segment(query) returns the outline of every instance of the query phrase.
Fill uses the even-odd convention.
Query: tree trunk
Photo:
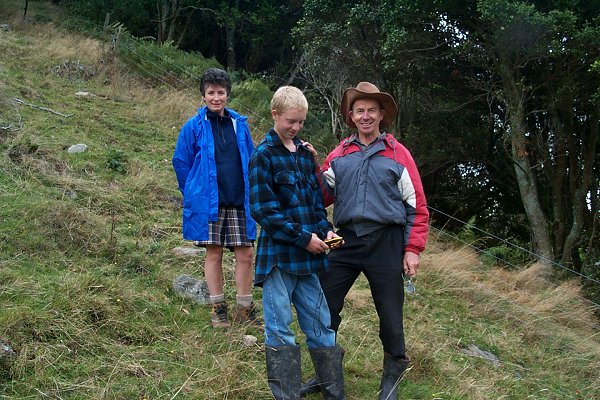
[[[158,20],[158,26],[157,43],[162,44],[166,37],[166,20],[168,13],[168,5],[163,2],[157,2]]]
[[[232,71],[236,69],[236,64],[235,41],[235,32],[236,28],[235,23],[229,22],[225,27],[226,35],[227,57],[227,70]]]
[[[341,130],[339,107],[334,101],[331,97],[325,96],[324,97],[327,103],[330,114],[330,118],[332,129],[332,134],[338,141],[341,140],[342,131]]]
[[[169,14],[167,18],[168,19],[169,27],[167,36],[166,41],[169,42],[173,41],[176,25],[176,21],[178,17],[179,13],[179,0],[171,0],[169,10],[170,8]]]
[[[508,106],[510,126],[509,136],[511,145],[511,153],[520,193],[524,208],[532,230],[532,242],[534,250],[540,257],[542,264],[547,267],[543,273],[547,274],[554,259],[552,246],[550,238],[549,225],[541,205],[538,193],[537,182],[529,157],[529,150],[527,143],[525,118],[523,99],[524,93],[519,89],[518,80],[514,78],[507,68],[501,68],[505,91],[505,100]]]
[[[191,19],[193,15],[193,10],[188,12],[186,19],[186,21],[180,33],[176,43],[179,48],[187,32]]]
[[[547,179],[551,187],[552,195],[552,227],[554,243],[554,250],[555,254],[562,254],[562,250],[567,229],[566,225],[567,209],[568,205],[564,205],[564,185],[568,172],[568,155],[566,143],[567,141],[567,132],[572,132],[572,126],[566,127],[563,112],[564,108],[558,101],[551,111],[551,128],[554,133],[554,139],[552,144],[548,143],[546,145],[552,148],[555,159],[553,163],[548,157],[545,157],[545,162],[547,166]],[[544,153],[549,153],[545,149]]]
[[[511,140],[512,158],[514,162],[514,166],[522,201],[532,230],[534,251],[544,259],[540,260],[543,264],[549,267],[554,258],[550,238],[547,220],[542,209],[539,199],[536,179],[532,169],[528,154],[522,120],[519,121],[519,113],[510,116],[511,124]]]
[[[581,239],[585,222],[586,208],[587,203],[586,199],[588,194],[592,188],[593,174],[593,167],[596,155],[596,149],[599,133],[598,114],[599,114],[597,106],[589,127],[589,133],[587,138],[582,134],[581,153],[584,157],[577,166],[578,173],[572,172],[572,179],[577,181],[571,184],[577,188],[573,192],[573,216],[572,214],[573,223],[564,243],[561,261],[564,264],[571,264],[574,248]]]
[[[511,154],[521,198],[531,228],[533,249],[539,257],[539,261],[546,267],[542,273],[547,275],[550,271],[551,263],[554,262],[554,257],[548,221],[544,213],[540,202],[536,178],[530,160],[525,115],[524,101],[526,94],[520,84],[521,80],[517,69],[498,63],[497,69],[502,80],[504,90],[501,99],[507,106],[508,117],[510,125],[507,132],[511,145]]]

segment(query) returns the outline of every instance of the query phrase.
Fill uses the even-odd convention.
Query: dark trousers
[[[365,274],[370,286],[371,292],[379,319],[379,335],[385,352],[395,357],[406,357],[403,324],[404,285],[403,278],[404,235],[404,227],[395,225],[383,228],[359,238],[353,231],[342,228],[337,232],[344,240],[345,244],[329,253],[330,266],[327,272],[321,273],[319,277],[331,314],[331,328],[337,332],[341,321],[340,313],[343,307],[345,297],[361,272]]]

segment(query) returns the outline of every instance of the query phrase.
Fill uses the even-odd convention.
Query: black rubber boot
[[[277,347],[265,346],[268,384],[273,395],[276,400],[296,400],[300,399],[301,374],[300,357],[300,346],[283,346]]]
[[[408,358],[395,358],[386,353],[384,356],[384,368],[381,379],[379,400],[397,400],[397,388],[408,366],[409,362]]]
[[[303,398],[308,395],[314,393],[319,392],[321,389],[316,375],[312,377],[305,383],[301,383],[301,398]]]
[[[311,357],[316,373],[316,375],[323,398],[329,400],[345,400],[343,371],[342,360],[342,349],[338,346],[327,347],[315,349],[309,349]]]
[[[308,379],[307,383],[302,383],[301,388],[301,399],[308,395],[314,393],[320,392],[321,390],[317,376],[316,375]],[[342,361],[345,353],[345,348],[338,346],[340,349]]]

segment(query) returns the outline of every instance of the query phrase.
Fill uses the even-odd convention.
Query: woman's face
[[[205,90],[204,94],[203,99],[209,109],[210,110],[222,116],[224,115],[224,109],[227,103],[228,95],[225,87],[218,85],[211,84],[207,84]]]

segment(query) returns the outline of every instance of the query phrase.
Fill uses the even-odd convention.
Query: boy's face
[[[300,109],[292,109],[279,113],[272,109],[272,115],[274,122],[274,129],[283,142],[285,143],[293,139],[302,128],[306,119],[307,111]]]
[[[371,135],[378,135],[380,130],[380,124],[384,116],[384,111],[381,107],[378,101],[371,99],[359,99],[354,102],[351,111],[349,112],[352,120],[355,124],[360,134],[368,136]]]
[[[225,87],[221,86],[222,85],[207,84],[205,88],[203,99],[206,104],[208,109],[220,115],[224,115],[224,109],[227,103],[228,95]]]

